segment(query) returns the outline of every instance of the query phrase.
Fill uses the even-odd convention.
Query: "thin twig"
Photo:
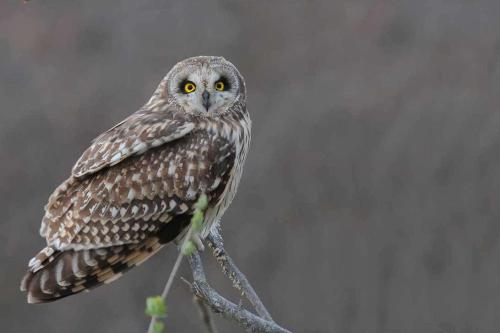
[[[168,280],[161,295],[162,299],[166,299],[167,296],[173,282],[173,280],[179,268],[181,263],[184,256],[183,256],[182,252],[179,252],[179,253],[173,268]]]
[[[193,302],[197,304],[199,311],[200,316],[202,320],[205,325],[206,331],[209,333],[218,333],[218,331],[213,320],[210,310],[204,301],[199,297],[195,294],[193,294]],[[193,289],[193,284],[183,277],[179,278],[187,285],[190,291],[194,290]]]
[[[254,307],[258,315],[262,318],[268,321],[273,321],[273,319],[246,277],[238,268],[227,252],[224,247],[223,240],[217,227],[213,229],[207,237],[208,245],[213,251],[213,253],[217,261],[221,266],[224,273],[232,282],[234,287],[244,295]]]
[[[179,253],[177,257],[176,261],[165,286],[162,292],[161,296],[164,301],[166,301],[166,298],[171,287],[176,274],[179,269],[181,263],[184,256],[181,250],[182,246],[179,249]],[[152,316],[150,323],[148,327],[148,333],[154,333],[154,326],[158,319],[156,316]],[[192,227],[191,225],[183,240],[183,244],[191,239],[192,231]]]
[[[199,254],[196,250],[189,258],[194,281],[192,285],[192,290],[194,294],[202,299],[215,313],[219,313],[226,319],[233,321],[248,332],[253,333],[291,333],[291,332],[279,326],[275,322],[263,319],[252,313],[244,309],[241,305],[237,305],[229,301],[216,292],[207,282]]]
[[[196,306],[198,306],[201,318],[208,333],[218,333],[218,331],[212,318],[211,313],[204,301],[199,297],[195,295],[193,297],[194,302],[198,305]]]

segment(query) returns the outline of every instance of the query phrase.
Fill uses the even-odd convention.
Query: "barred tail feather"
[[[140,243],[85,250],[49,251],[45,249],[40,252],[30,264],[37,263],[31,266],[21,283],[21,290],[27,291],[28,303],[42,303],[49,302],[96,287],[104,283],[109,283],[120,277],[124,272],[146,260],[160,249],[165,244],[157,237],[152,237]]]

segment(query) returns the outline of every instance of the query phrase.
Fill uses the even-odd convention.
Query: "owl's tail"
[[[157,237],[152,237],[140,243],[120,245],[96,249],[55,251],[50,248],[44,248],[30,263],[30,268],[21,282],[21,290],[28,293],[27,297],[28,303],[42,303],[49,302],[96,287],[104,283],[109,283],[120,277],[124,272],[146,260],[160,249],[165,244]]]

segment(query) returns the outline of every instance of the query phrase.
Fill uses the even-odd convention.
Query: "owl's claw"
[[[192,236],[191,234],[191,239],[194,243],[196,247],[199,252],[203,252],[205,248],[203,242],[201,235],[199,232],[193,232]]]

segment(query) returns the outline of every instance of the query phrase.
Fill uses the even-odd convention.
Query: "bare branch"
[[[292,333],[271,321],[263,319],[244,309],[241,305],[237,305],[229,301],[216,292],[207,282],[199,254],[196,250],[189,258],[194,281],[192,285],[192,290],[195,295],[200,298],[216,313],[221,314],[224,318],[234,322],[247,331],[251,333]]]
[[[213,253],[217,261],[221,266],[224,273],[232,282],[234,287],[244,295],[254,307],[258,315],[262,318],[268,321],[273,321],[272,317],[261,301],[257,294],[244,274],[240,271],[226,251],[224,247],[223,241],[218,228],[213,228],[209,235],[207,237],[208,245],[213,251]]]

